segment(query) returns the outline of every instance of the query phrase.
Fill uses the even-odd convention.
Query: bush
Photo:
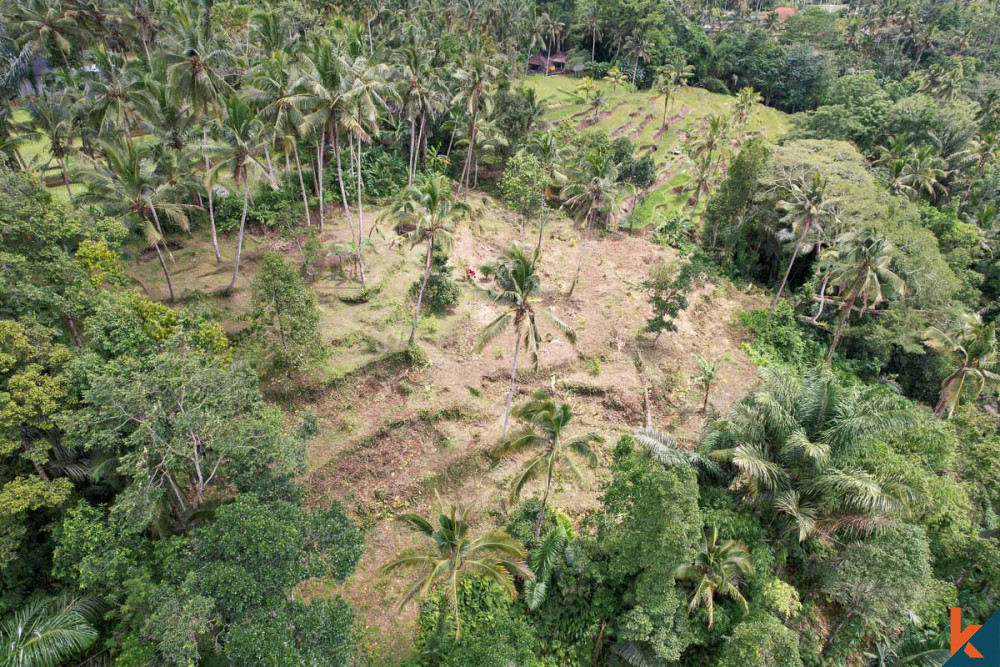
[[[786,302],[779,302],[773,313],[763,309],[742,312],[739,319],[752,335],[752,339],[742,345],[754,362],[760,365],[785,364],[802,367],[820,358],[822,353],[819,343],[814,339],[810,338],[798,324],[792,306]]]
[[[724,82],[719,79],[711,77],[707,77],[701,81],[703,86],[707,91],[714,93],[730,95],[731,92]]]
[[[298,226],[301,217],[298,208],[301,204],[301,195],[296,183],[295,187],[287,187],[274,190],[266,185],[254,194],[247,213],[247,225],[271,229],[288,228]],[[233,194],[214,200],[216,227],[220,233],[231,233],[238,230],[242,213],[243,200],[242,191],[234,191]]]
[[[446,311],[454,307],[460,300],[461,290],[458,284],[454,279],[450,267],[435,267],[429,275],[421,306],[423,311],[438,313]],[[409,291],[409,298],[415,301],[422,281],[422,276],[411,287]]]

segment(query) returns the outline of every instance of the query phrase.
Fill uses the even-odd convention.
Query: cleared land
[[[437,491],[448,497],[473,502],[484,525],[505,512],[506,486],[520,460],[495,462],[485,454],[499,437],[514,334],[504,334],[479,355],[472,350],[479,330],[499,312],[486,292],[487,284],[474,279],[462,281],[462,300],[452,313],[422,318],[419,338],[431,364],[415,370],[395,362],[405,343],[413,307],[406,294],[420,272],[422,251],[400,242],[389,220],[382,220],[372,235],[374,249],[367,256],[368,284],[381,287],[367,303],[353,304],[340,300],[359,293],[349,260],[342,261],[335,248],[350,239],[346,220],[330,205],[327,229],[322,238],[326,251],[312,285],[322,310],[324,339],[333,353],[325,366],[316,369],[309,390],[288,406],[290,411],[308,407],[319,415],[320,435],[310,444],[307,483],[314,503],[338,499],[367,527],[366,553],[356,573],[340,588],[318,580],[305,587],[305,596],[327,595],[336,590],[354,601],[365,619],[379,664],[398,664],[410,651],[417,608],[392,611],[404,580],[379,577],[376,569],[399,549],[414,543],[414,536],[390,518],[399,510],[427,512]],[[621,436],[644,422],[643,380],[635,361],[641,355],[650,392],[650,410],[654,424],[690,444],[702,426],[697,389],[689,380],[697,371],[691,355],[726,359],[712,402],[722,410],[756,378],[755,368],[738,348],[743,336],[735,320],[740,310],[765,304],[763,296],[743,293],[727,284],[705,286],[694,295],[676,333],[663,336],[657,345],[635,341],[650,312],[641,284],[658,261],[674,261],[676,252],[624,234],[610,234],[591,242],[581,284],[571,300],[565,297],[578,258],[580,235],[569,220],[558,216],[543,232],[541,308],[548,308],[576,328],[579,340],[575,348],[554,329],[547,329],[537,371],[524,361],[518,385],[518,400],[537,388],[551,389],[574,406],[576,429],[600,431],[610,446]],[[175,286],[185,302],[213,310],[235,330],[240,327],[257,258],[267,248],[298,256],[293,242],[253,235],[245,251],[245,268],[236,293],[226,298],[217,291],[228,283],[235,240],[222,238],[224,263],[216,266],[207,234],[202,230],[173,250]],[[459,225],[451,261],[458,276],[491,260],[519,236],[518,220],[493,198],[477,194],[469,199],[473,212]],[[558,478],[551,505],[576,517],[595,506],[604,468],[588,473],[587,488]],[[133,253],[132,273],[155,298],[166,295],[156,258]],[[381,210],[366,211],[366,225],[380,219]],[[524,497],[538,491],[532,484]]]

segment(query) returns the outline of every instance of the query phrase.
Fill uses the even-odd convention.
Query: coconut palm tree
[[[927,197],[930,201],[935,202],[940,196],[948,194],[943,181],[948,177],[947,162],[937,154],[932,146],[925,145],[918,148],[906,163],[903,181],[915,195]]]
[[[925,344],[946,357],[955,369],[941,383],[938,403],[935,407],[935,414],[941,416],[946,413],[949,420],[961,401],[963,391],[967,382],[972,386],[976,397],[989,385],[1000,385],[1000,348],[997,341],[996,323],[984,324],[979,314],[964,314],[944,328],[932,327],[925,334]]]
[[[56,55],[49,50],[49,45],[54,45],[62,59],[64,66],[68,67],[68,55],[72,49],[74,41],[80,42],[88,33],[78,22],[74,12],[60,0],[26,0],[22,2],[12,3],[12,15],[9,19],[13,34],[18,35],[18,46],[29,46],[33,53],[46,53],[51,57]]]
[[[468,196],[470,179],[472,175],[478,125],[482,115],[488,115],[492,112],[493,82],[500,72],[486,56],[480,53],[474,53],[469,55],[462,67],[456,70],[453,76],[459,87],[459,91],[452,100],[452,105],[456,107],[461,106],[468,118],[468,129],[467,136],[469,149],[467,153],[461,179],[465,189],[464,196]]]
[[[326,146],[331,141],[337,168],[337,176],[341,202],[353,236],[354,225],[344,182],[340,140],[342,131],[349,133],[356,130],[356,120],[351,114],[345,97],[348,75],[346,62],[328,40],[315,38],[301,56],[302,76],[296,86],[301,89],[291,97],[291,103],[304,114],[298,131],[303,135],[316,137],[317,162],[316,167],[320,226],[321,232],[325,223],[323,178]]]
[[[85,73],[86,77],[84,96],[82,103],[84,113],[97,134],[107,137],[112,133],[121,129],[129,132],[134,122],[135,109],[144,91],[143,80],[131,73],[126,66],[125,57],[121,54],[107,51],[103,44],[99,44],[91,53],[92,67]]]
[[[270,58],[258,64],[253,73],[253,84],[247,94],[248,98],[259,110],[259,115],[270,127],[274,135],[281,138],[287,165],[289,158],[289,145],[294,156],[307,225],[311,226],[311,217],[308,196],[304,180],[298,147],[299,131],[303,116],[294,103],[293,94],[300,77],[288,55],[279,51]]]
[[[667,113],[674,96],[681,87],[686,87],[689,79],[694,75],[694,69],[690,64],[673,62],[661,68],[654,83],[654,89],[662,95],[664,99],[661,131],[667,129]]]
[[[589,105],[593,113],[593,118],[595,123],[599,118],[599,111],[605,105],[606,100],[604,92],[596,87],[590,96]]]
[[[695,354],[694,358],[700,373],[691,380],[695,383],[703,388],[703,399],[701,409],[704,414],[707,410],[709,396],[713,385],[718,376],[721,360],[720,358],[710,363],[699,354]]]
[[[843,234],[836,241],[827,258],[831,266],[829,277],[830,284],[844,296],[840,315],[826,361],[829,365],[838,346],[844,329],[859,299],[863,302],[860,311],[862,315],[871,307],[880,304],[887,295],[902,296],[905,289],[905,282],[891,270],[893,246],[887,241],[877,236],[870,230],[858,230]]]
[[[644,63],[648,62],[651,56],[649,43],[644,33],[639,29],[635,29],[626,39],[624,45],[624,51],[634,59],[634,65],[631,83],[634,89],[636,83],[638,69],[640,62]]]
[[[617,168],[611,156],[592,152],[583,157],[579,162],[563,192],[565,199],[564,204],[573,212],[577,222],[585,224],[585,230],[578,263],[568,296],[572,295],[579,280],[586,253],[587,245],[593,227],[600,218],[609,218],[617,214],[620,209],[619,196],[622,191],[623,185],[617,182]]]
[[[233,291],[238,280],[250,193],[251,182],[263,176],[269,176],[269,172],[260,158],[264,151],[263,124],[244,99],[235,93],[226,98],[222,108],[223,116],[216,124],[217,140],[206,146],[205,154],[216,162],[206,177],[210,187],[217,183],[222,172],[228,172],[237,188],[242,188],[243,202],[232,279],[225,291]]]
[[[730,540],[719,542],[718,529],[715,525],[705,529],[699,552],[694,563],[678,567],[674,574],[677,579],[693,582],[695,586],[689,605],[690,613],[704,605],[709,615],[708,630],[714,627],[714,602],[717,596],[726,596],[738,602],[748,611],[748,603],[739,590],[743,577],[753,574],[754,570],[747,547],[741,542]]]
[[[142,80],[143,93],[138,95],[134,103],[134,108],[138,118],[138,125],[145,131],[173,149],[179,151],[185,148],[189,141],[197,119],[185,103],[177,99],[169,85],[162,79],[154,75],[149,75]]]
[[[99,606],[90,600],[70,597],[34,598],[12,613],[0,623],[0,664],[12,667],[56,667],[92,646],[99,636],[94,626]]]
[[[506,310],[480,332],[475,351],[480,352],[487,344],[512,326],[515,334],[515,343],[512,361],[510,386],[508,391],[504,416],[502,437],[506,439],[513,395],[516,384],[520,348],[523,339],[525,347],[530,351],[533,364],[537,369],[541,336],[537,326],[536,312],[533,304],[540,290],[540,279],[536,269],[540,254],[537,247],[530,259],[518,245],[513,245],[493,263],[483,267],[483,274],[493,278],[496,288],[491,294],[493,300],[502,305]],[[575,345],[575,331],[548,311],[543,310],[542,314]]]
[[[705,131],[691,142],[687,148],[697,167],[696,177],[692,181],[694,192],[690,202],[691,207],[697,207],[702,195],[713,178],[718,163],[721,159],[722,148],[727,140],[728,124],[720,115],[710,115],[707,119]]]
[[[520,453],[530,449],[538,449],[537,453],[526,462],[511,481],[509,501],[513,504],[517,501],[526,483],[544,474],[545,479],[539,512],[535,525],[534,539],[539,540],[554,472],[564,466],[582,482],[582,474],[573,460],[574,455],[579,457],[595,468],[598,462],[598,455],[594,446],[603,443],[603,438],[594,432],[571,437],[565,432],[572,419],[570,404],[557,402],[546,392],[541,390],[534,393],[529,401],[517,408],[513,414],[523,423],[523,428],[502,441],[493,451],[493,456],[502,457]]]
[[[794,239],[793,251],[784,276],[770,308],[772,314],[783,293],[798,255],[803,250],[810,251],[821,246],[825,225],[836,220],[839,199],[826,196],[827,180],[818,173],[813,173],[808,181],[804,178],[789,183],[785,198],[778,202],[777,209],[784,213],[781,222],[788,226],[787,236]]]
[[[552,193],[552,186],[564,183],[566,179],[563,166],[571,152],[571,147],[559,139],[554,130],[547,130],[542,132],[535,132],[529,138],[527,146],[529,151],[539,158],[547,175],[546,192],[546,197],[550,197]]]
[[[423,298],[432,267],[433,250],[436,243],[443,247],[450,247],[453,241],[453,235],[455,218],[461,213],[467,212],[470,208],[463,202],[456,202],[450,179],[441,173],[427,174],[405,190],[391,210],[401,223],[414,228],[407,234],[414,246],[422,242],[426,244],[425,258],[423,275],[417,296],[408,344],[413,346]]]
[[[843,385],[828,368],[821,367],[802,372],[773,368],[763,369],[761,385],[730,407],[725,417],[712,424],[704,436],[704,451],[715,461],[723,465],[729,477],[729,486],[743,496],[746,502],[771,520],[784,524],[803,541],[816,534],[827,536],[841,532],[865,535],[882,529],[909,499],[909,490],[899,482],[858,466],[853,454],[868,444],[912,424],[912,418],[893,397],[876,387]]]
[[[192,114],[202,118],[202,143],[201,147],[206,175],[211,171],[209,155],[209,124],[207,120],[211,110],[231,89],[224,79],[223,68],[231,60],[226,50],[215,48],[201,39],[201,30],[191,30],[183,43],[179,44],[175,52],[164,54],[167,82],[176,99],[188,105]],[[207,185],[206,189],[213,246],[217,263],[222,261],[215,222],[212,185]]]
[[[345,98],[347,104],[352,110],[356,122],[352,129],[354,135],[357,140],[355,156],[355,166],[358,222],[358,240],[355,247],[362,286],[366,284],[366,280],[362,252],[365,237],[364,230],[363,197],[363,178],[361,166],[362,144],[371,142],[372,138],[379,136],[379,118],[390,102],[398,103],[398,96],[389,79],[391,72],[386,64],[370,60],[364,56],[357,56],[348,66],[349,80]]]
[[[432,118],[439,101],[435,88],[431,65],[432,55],[428,50],[418,46],[404,46],[395,54],[399,64],[400,89],[399,95],[404,107],[406,116],[410,123],[408,177],[408,185],[412,184],[419,160],[419,147],[425,135],[428,119]]]
[[[514,576],[530,581],[535,578],[525,561],[526,552],[520,542],[501,531],[491,531],[477,535],[472,532],[470,505],[447,505],[438,497],[437,527],[417,514],[401,514],[396,517],[427,538],[426,544],[404,550],[379,569],[384,574],[406,568],[419,569],[419,574],[397,603],[397,608],[401,608],[417,597],[424,599],[438,585],[443,585],[453,610],[456,638],[461,635],[459,595],[460,582],[469,577],[484,577],[496,583],[511,597],[517,597]]]
[[[76,133],[74,125],[75,111],[70,97],[66,94],[56,100],[46,92],[28,99],[24,106],[29,115],[28,129],[47,140],[50,158],[57,162],[70,202],[74,202],[68,174],[67,157],[73,153],[73,141]]]
[[[733,123],[736,129],[736,140],[742,141],[744,132],[748,123],[753,110],[756,105],[762,103],[763,99],[761,95],[751,87],[744,87],[739,91],[736,102],[733,106]]]
[[[161,217],[186,231],[189,226],[189,215],[195,207],[183,201],[192,188],[190,184],[174,182],[162,178],[157,172],[157,165],[149,157],[148,152],[127,140],[115,142],[98,140],[95,145],[102,155],[104,164],[93,158],[87,167],[79,170],[76,176],[86,189],[78,195],[78,203],[100,205],[108,214],[121,218],[130,218],[140,224],[148,244],[155,248],[166,281],[170,300],[175,299],[171,276],[164,258],[166,243]]]
[[[596,49],[596,41],[601,33],[601,18],[600,3],[596,0],[590,0],[579,8],[579,22],[591,38],[591,61],[595,61]]]

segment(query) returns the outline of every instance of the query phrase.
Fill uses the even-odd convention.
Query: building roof
[[[541,52],[531,57],[527,60],[529,65],[540,66],[545,66],[549,63],[556,64],[565,64],[567,60],[566,54],[563,52],[554,53],[548,60]]]
[[[780,20],[785,21],[794,15],[798,14],[798,10],[792,7],[782,6],[783,7],[778,7],[774,10],[777,14]]]

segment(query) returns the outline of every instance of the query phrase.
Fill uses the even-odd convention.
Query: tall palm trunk
[[[769,313],[773,314],[787,284],[792,269],[801,247],[803,241],[810,229],[812,222],[810,217],[806,223],[800,236],[797,241],[784,276],[770,308]]]
[[[68,175],[66,164],[64,158],[60,157],[58,158],[63,182],[68,195],[68,199],[71,204],[73,203],[73,197]]]
[[[408,343],[411,347],[414,344],[416,331],[418,324],[423,297],[432,267],[433,245],[433,235],[427,240],[427,248],[425,256],[425,264],[423,276],[419,292],[417,296],[412,325]]]
[[[242,211],[237,243],[233,277],[231,282],[226,291],[232,291],[235,287],[238,279],[245,228],[249,199],[249,185],[247,175],[243,174],[243,185],[244,195]]]
[[[408,186],[412,185],[414,172],[415,156],[415,148],[416,118],[411,116],[410,123],[410,132],[408,174]]]
[[[842,336],[844,327],[848,320],[853,309],[860,292],[861,278],[860,276],[852,287],[849,297],[841,307],[841,313],[828,354],[825,362],[827,366],[831,365],[834,354],[838,346]]]
[[[512,404],[512,400],[516,384],[518,362],[521,339],[520,332],[520,328],[515,326],[515,348],[511,367],[510,384],[507,396],[503,424],[502,439],[505,439],[508,431],[509,420]]]
[[[581,245],[581,250],[574,278],[567,296],[571,297],[579,280],[586,253],[587,245],[596,214],[596,208],[590,211],[592,212],[588,216],[588,220],[584,235],[583,241]]]
[[[266,140],[263,145],[270,184],[273,190],[277,190],[278,186],[275,169],[274,168]]]
[[[478,97],[476,105],[475,103],[473,114],[470,121],[469,142],[465,165],[463,171],[463,179],[465,191],[463,196],[467,198],[469,190],[469,185],[472,169],[472,165],[477,127],[478,117]]]
[[[206,184],[210,224],[213,247],[216,257],[217,264],[222,262],[214,213],[213,190],[211,184]],[[202,149],[204,160],[206,175],[207,176],[211,170],[210,160],[206,150],[208,138],[208,130],[206,125],[203,129],[203,140]]]
[[[343,208],[346,217],[348,221],[353,240],[354,233],[353,217],[351,213],[345,189],[339,141],[339,131],[334,124],[331,131],[333,140],[333,150],[335,154],[337,170],[338,185]]]
[[[361,163],[361,154],[362,138],[359,131],[358,138],[356,161],[357,191],[358,225],[358,242],[356,248],[356,257],[359,269],[359,275],[362,286],[366,286],[366,279],[362,251],[362,245],[364,241],[363,212],[363,208],[362,191],[363,185]]]
[[[154,207],[150,206],[150,209],[154,218],[155,225],[161,238],[154,242],[154,246],[167,284],[170,302],[175,301],[175,295],[172,283],[172,279],[162,252],[161,253],[160,244],[163,238],[162,232],[156,212]]]
[[[555,452],[550,452],[549,464],[548,467],[546,481],[535,526],[534,535],[536,542],[539,540],[542,526],[543,525],[547,502],[552,480]],[[557,447],[558,443],[554,443],[553,447]]]
[[[319,216],[320,232],[323,232],[325,224],[324,197],[323,172],[325,137],[325,127],[321,132],[317,144],[317,163]]]
[[[311,226],[311,217],[309,208],[308,197],[304,182],[300,159],[297,147],[297,142],[293,140],[292,142],[294,153],[295,161],[304,207],[305,214],[307,222],[307,226]]]

